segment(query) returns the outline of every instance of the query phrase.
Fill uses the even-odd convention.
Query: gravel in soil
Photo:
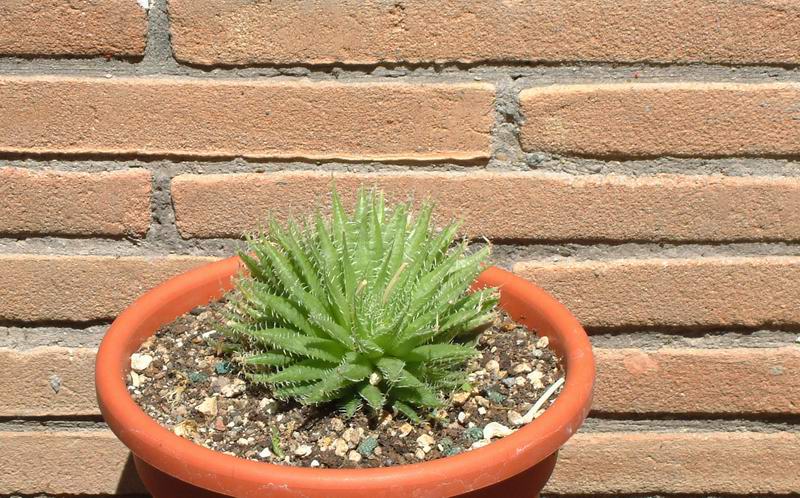
[[[224,322],[222,304],[215,303],[207,307],[198,308],[162,328],[132,355],[127,387],[133,398],[151,417],[176,434],[208,448],[247,459],[285,465],[327,468],[379,467],[427,461],[478,448],[511,434],[540,415],[555,399],[561,388],[563,373],[560,361],[548,347],[547,338],[539,338],[504,315],[481,335],[478,345],[480,356],[468,363],[469,383],[449,397],[447,404],[430,419],[416,425],[386,412],[376,417],[361,412],[347,420],[331,406],[309,407],[273,399],[267,387],[245,384],[236,366],[218,346],[222,334],[216,329]],[[547,390],[554,392],[539,409],[533,410],[535,404]]]

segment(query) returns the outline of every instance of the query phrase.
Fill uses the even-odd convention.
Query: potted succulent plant
[[[432,206],[424,205],[415,216],[410,203],[386,207],[381,193],[362,189],[350,214],[334,190],[329,221],[318,214],[303,224],[269,222],[267,229],[248,238],[246,252],[183,274],[144,294],[116,319],[100,346],[96,369],[97,394],[102,412],[113,432],[131,449],[140,476],[153,497],[367,497],[379,492],[385,497],[537,496],[552,472],[558,449],[578,428],[588,413],[595,372],[590,344],[581,326],[564,307],[536,286],[496,267],[485,268],[489,247],[473,251],[457,239],[457,222],[437,231],[432,228]]]

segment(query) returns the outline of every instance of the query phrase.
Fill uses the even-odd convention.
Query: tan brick
[[[514,271],[549,291],[567,306],[586,327],[645,326],[729,326],[792,325],[800,323],[800,257],[755,257],[714,257],[687,259],[631,259],[580,262],[566,261],[550,263],[536,262],[521,262],[514,265]]]
[[[653,0],[634,2],[607,0],[542,0],[534,2],[516,2],[500,0],[428,0],[424,2],[387,2],[379,0],[353,0],[301,2],[274,0],[270,2],[247,2],[240,0],[170,0],[172,39],[178,59],[195,64],[363,64],[410,62],[550,61],[685,62],[784,64],[800,62],[800,40],[795,33],[800,20],[800,7],[792,0],[763,0],[743,2],[704,0]]]
[[[681,413],[686,414],[703,413],[710,414],[767,413],[800,414],[800,347],[758,349],[746,348],[724,349],[663,349],[652,351],[644,351],[633,349],[595,349],[598,371],[593,407],[597,412],[616,413]]]
[[[431,198],[437,202],[437,215],[443,220],[463,218],[465,233],[496,239],[580,240],[731,240],[800,239],[800,182],[796,179],[693,176],[661,176],[636,178],[617,176],[576,176],[542,173],[440,173],[420,172],[416,173],[334,173],[337,188],[348,200],[360,185],[379,185],[390,198],[398,200]],[[172,181],[172,190],[179,229],[184,237],[235,237],[256,228],[270,212],[280,219],[307,214],[315,206],[327,204],[332,176],[330,172],[281,172],[260,174],[180,175]]]
[[[800,476],[797,472],[800,434],[785,432],[774,433],[752,432],[728,433],[721,432],[683,433],[580,433],[572,438],[560,453],[558,466],[545,492],[562,494],[713,493],[748,494],[788,494],[800,488]],[[126,465],[127,451],[109,432],[0,432],[0,493],[19,494],[120,494],[141,492],[141,488]]]
[[[170,277],[216,258],[179,256],[169,257],[58,256],[8,254],[0,256],[0,281],[14,284],[0,286],[0,321],[62,321],[75,322],[111,319],[144,292]]]
[[[520,132],[523,149],[593,156],[687,156],[798,155],[800,147],[800,83],[739,84],[735,83],[688,83],[638,83],[554,86],[525,89],[520,96],[525,122]]]
[[[800,433],[719,432],[697,433],[632,433],[580,433],[570,440],[559,454],[558,465],[544,492],[563,494],[664,494],[680,493],[713,494],[771,494],[792,493],[800,488],[800,455],[797,450],[800,445]]]
[[[108,172],[92,172],[34,171],[18,168],[0,168],[0,233],[7,234],[109,235],[115,236],[130,235],[145,236],[150,222],[151,175],[147,170],[137,169]]]
[[[147,12],[134,0],[4,0],[0,5],[0,55],[23,56],[116,56],[121,57],[142,56],[145,48],[147,28]]]
[[[94,384],[94,361],[96,350],[85,348],[76,349],[55,347],[43,347],[25,351],[17,351],[0,347],[0,417],[33,417],[58,416],[99,415],[99,410],[96,403]]]
[[[414,84],[396,82],[364,83],[248,80],[202,80],[183,78],[90,78],[21,76],[0,78],[0,107],[12,108],[11,119],[0,120],[0,151],[20,153],[123,154],[222,157],[341,159],[368,160],[429,160],[446,159],[469,160],[489,157],[490,132],[494,122],[494,87],[484,83]]]
[[[131,494],[144,493],[143,487],[138,479],[127,449],[109,430],[91,431],[69,432],[65,431],[49,432],[0,432],[0,486],[0,494],[38,495],[43,494],[88,494]]]

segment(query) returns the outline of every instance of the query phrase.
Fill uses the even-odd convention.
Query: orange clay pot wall
[[[567,309],[540,288],[499,268],[489,268],[480,275],[474,286],[495,286],[500,288],[502,307],[516,320],[550,339],[551,345],[564,361],[567,379],[559,397],[544,414],[512,435],[479,449],[424,463],[372,469],[317,469],[282,466],[246,460],[213,451],[176,436],[142,412],[129,395],[125,383],[130,355],[160,327],[195,307],[219,298],[231,287],[231,278],[239,269],[239,259],[234,257],[204,266],[174,278],[146,293],[118,317],[103,340],[97,357],[96,372],[97,394],[102,413],[113,432],[133,452],[140,477],[154,498],[192,497],[197,498],[235,497],[240,498],[288,497],[322,498],[400,498],[482,497],[526,498],[537,496],[554,469],[558,449],[575,433],[589,412],[595,369],[590,343],[582,327]]]

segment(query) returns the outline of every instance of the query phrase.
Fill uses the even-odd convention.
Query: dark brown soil
[[[491,440],[513,432],[526,422],[522,417],[563,374],[559,361],[547,346],[547,342],[504,317],[482,335],[478,347],[482,356],[468,365],[471,389],[453,392],[446,407],[438,412],[436,418],[417,425],[388,413],[372,418],[361,412],[347,421],[331,407],[309,407],[275,401],[267,388],[245,384],[235,366],[216,346],[221,335],[216,329],[222,322],[222,305],[217,303],[205,308],[199,308],[161,329],[131,357],[132,371],[128,378],[131,395],[145,412],[171,431],[206,447],[244,458],[288,465],[332,468],[389,466],[435,459],[490,444]],[[560,391],[559,387],[543,406],[549,406]]]

